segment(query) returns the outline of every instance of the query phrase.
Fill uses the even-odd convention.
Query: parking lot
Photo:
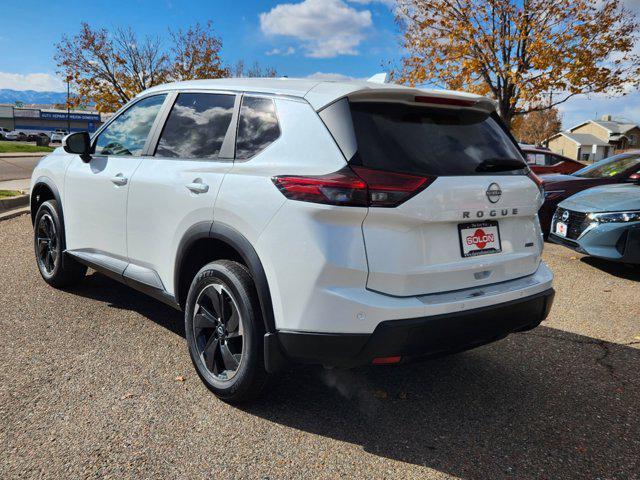
[[[192,368],[185,345],[181,314],[96,273],[90,274],[81,286],[65,292],[52,289],[41,280],[33,257],[29,216],[22,216],[0,223],[0,361],[0,444],[2,448],[0,478],[92,478],[96,477],[217,478],[448,478],[573,478],[640,479],[640,271],[588,259],[556,245],[547,245],[544,257],[556,274],[556,303],[545,326],[466,353],[409,366],[368,368],[346,371],[327,371],[320,368],[294,368],[280,376],[265,399],[238,409],[216,399],[200,382]]]

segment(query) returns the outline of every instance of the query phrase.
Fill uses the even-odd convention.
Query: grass
[[[0,199],[3,198],[13,197],[16,196],[21,195],[21,192],[9,190],[0,190]]]
[[[33,152],[50,152],[54,150],[54,149],[50,147],[38,146],[30,144],[20,142],[8,141],[0,141],[0,153],[10,153]]]

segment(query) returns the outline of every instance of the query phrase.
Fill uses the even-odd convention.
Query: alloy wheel
[[[242,318],[235,300],[230,292],[224,285],[215,283],[205,286],[198,295],[194,309],[192,326],[197,355],[211,375],[218,381],[229,381],[235,376],[242,362],[243,342],[243,333]]]
[[[58,238],[55,224],[52,217],[48,212],[40,217],[37,228],[37,237],[36,235],[38,261],[42,270],[48,275],[52,275],[54,271],[60,255]]]

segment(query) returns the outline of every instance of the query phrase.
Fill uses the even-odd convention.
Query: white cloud
[[[284,49],[276,48],[266,52],[265,53],[267,56],[280,55],[286,56],[294,54],[296,51],[294,47],[290,46],[289,47]]]
[[[262,32],[270,36],[281,36],[290,37],[301,41],[307,57],[320,58],[329,58],[341,55],[354,55],[358,53],[357,48],[364,38],[366,29],[372,26],[371,12],[367,10],[359,11],[349,6],[342,0],[305,0],[300,3],[289,3],[277,5],[268,12],[260,13],[260,23]]]
[[[0,72],[0,89],[26,90],[43,91],[63,91],[67,88],[63,82],[52,74],[44,73],[16,74],[16,73]]]
[[[601,94],[596,94],[588,96],[577,96],[558,106],[559,111],[563,114],[563,128],[566,129],[588,120],[599,118],[603,115],[611,115],[615,118],[623,119],[631,122],[640,124],[640,91],[636,91],[620,97],[611,97]]]

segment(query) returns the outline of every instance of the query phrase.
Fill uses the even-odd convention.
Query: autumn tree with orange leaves
[[[150,87],[170,81],[186,80],[200,78],[217,78],[229,76],[229,71],[223,64],[220,55],[222,44],[209,21],[204,27],[198,24],[183,31],[169,32],[172,46],[168,51],[164,50],[162,39],[155,37],[139,38],[131,28],[116,29],[111,33],[105,29],[93,29],[86,23],[82,23],[80,32],[73,37],[63,36],[61,41],[56,45],[57,51],[54,58],[57,63],[60,75],[70,82],[74,93],[70,101],[70,107],[94,104],[98,111],[115,111],[140,92]]]
[[[623,94],[639,86],[640,74],[640,56],[633,50],[638,41],[639,29],[635,16],[617,0],[398,0],[397,19],[403,30],[403,44],[408,53],[395,77],[401,81],[412,85],[427,84],[488,95],[497,101],[499,114],[509,124],[517,116],[554,107],[579,94],[596,93]]]
[[[562,130],[562,119],[557,107],[544,110],[538,110],[522,115],[516,116],[511,124],[513,134],[521,143],[532,144],[538,146],[543,146],[548,138]]]

